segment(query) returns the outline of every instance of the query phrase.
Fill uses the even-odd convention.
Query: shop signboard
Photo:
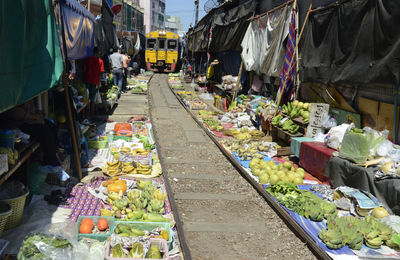
[[[310,114],[309,119],[309,124],[307,128],[306,134],[306,138],[307,137],[315,138],[318,134],[323,132],[323,123],[324,119],[328,116],[329,110],[329,104],[319,103],[312,103],[311,106]]]

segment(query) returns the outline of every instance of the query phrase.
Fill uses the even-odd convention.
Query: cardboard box
[[[380,102],[365,98],[359,98],[359,108],[361,113],[362,119],[362,127],[368,126],[376,130],[381,131],[386,129],[389,130],[389,139],[393,141],[394,123],[394,105],[388,103]],[[400,110],[398,107],[397,110],[397,116],[399,121]]]
[[[368,126],[374,129],[377,125],[378,119],[379,103],[380,102],[369,99],[360,97],[358,100],[359,102],[359,110],[361,114],[361,118],[362,120],[361,122],[363,127]]]
[[[393,140],[393,134],[395,130],[394,127],[394,105],[392,104],[380,102],[379,106],[379,110],[377,123],[376,130],[381,131],[386,129],[389,130],[389,135],[388,139]],[[397,120],[399,120],[399,108],[397,108]]]

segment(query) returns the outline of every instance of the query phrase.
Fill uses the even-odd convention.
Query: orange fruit
[[[97,226],[100,231],[102,231],[106,230],[109,226],[108,221],[106,219],[102,218],[100,218],[97,223]]]
[[[94,227],[90,226],[90,224],[81,224],[80,229],[80,233],[87,234],[91,233],[93,228]]]
[[[89,218],[85,218],[81,221],[81,225],[89,225],[93,230],[94,225],[93,221]]]

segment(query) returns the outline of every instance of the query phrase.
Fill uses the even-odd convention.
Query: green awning
[[[56,81],[60,78],[63,70],[63,63],[51,0],[7,0],[5,1],[0,1],[0,112],[3,112],[13,107],[23,103],[47,90],[53,86]]]

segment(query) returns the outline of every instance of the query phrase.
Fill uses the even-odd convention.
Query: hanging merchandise
[[[278,77],[283,65],[285,54],[284,43],[289,31],[289,26],[291,19],[291,15],[292,5],[286,5],[286,6],[262,17],[258,17],[249,24],[248,28],[241,44],[242,48],[242,56],[247,71],[254,71],[258,74],[264,74],[268,76],[273,76]]]
[[[266,32],[262,41],[262,45],[260,59],[260,72],[265,75],[277,77],[282,69],[285,55],[285,48],[284,44],[285,40],[289,35],[289,27],[292,21],[294,27],[294,20],[290,20],[295,18],[294,17],[293,9],[293,5],[288,5],[283,8],[269,15],[269,17]],[[287,49],[286,54],[287,56]],[[289,43],[289,37],[288,40]]]
[[[277,96],[285,94],[284,99],[282,103],[286,103],[285,101],[294,99],[295,90],[296,88],[295,77],[296,73],[295,69],[296,65],[296,60],[295,45],[296,47],[295,13],[293,10],[291,16],[291,21],[289,27],[289,32],[286,47],[286,53],[283,67],[280,74],[281,81],[279,90]]]

